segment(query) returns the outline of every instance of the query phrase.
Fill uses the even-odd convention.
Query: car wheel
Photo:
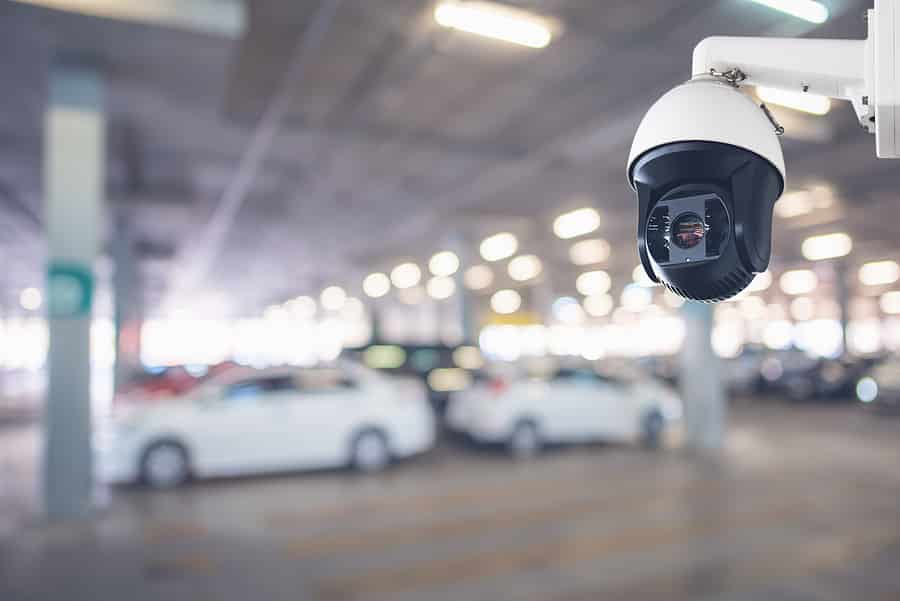
[[[351,447],[351,465],[360,472],[371,473],[381,471],[387,467],[391,460],[391,454],[386,437],[381,432],[374,430],[367,430],[356,436]]]
[[[183,446],[175,442],[160,442],[152,445],[143,453],[141,464],[141,477],[144,482],[154,488],[163,489],[174,488],[181,485],[187,481],[190,475],[190,466],[187,452]]]
[[[642,420],[641,427],[641,443],[645,448],[656,449],[660,446],[665,424],[662,414],[657,410],[653,410],[646,414]]]
[[[802,378],[795,378],[787,382],[787,394],[790,400],[797,402],[809,401],[814,395],[814,387],[813,383],[806,379]]]
[[[516,425],[507,442],[507,448],[510,454],[516,458],[529,458],[538,454],[543,446],[540,434],[536,424],[530,421],[522,421]]]

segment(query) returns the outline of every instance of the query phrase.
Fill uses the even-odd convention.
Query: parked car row
[[[96,466],[102,480],[113,483],[142,481],[159,488],[176,487],[192,477],[222,476],[352,466],[363,472],[381,471],[393,460],[414,456],[430,449],[436,441],[437,419],[424,383],[417,378],[378,371],[345,359],[329,366],[302,368],[232,368],[164,401],[149,403],[137,401],[118,407],[112,419],[98,430],[95,439]],[[537,374],[526,371],[472,379],[469,388],[450,393],[445,421],[450,428],[480,442],[502,443],[516,456],[532,456],[546,444],[591,441],[640,441],[649,446],[657,446],[666,428],[681,419],[681,401],[671,389],[651,378],[608,376],[586,367],[557,368]]]

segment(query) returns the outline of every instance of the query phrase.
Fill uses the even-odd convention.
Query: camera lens
[[[705,224],[702,218],[695,213],[689,212],[681,215],[675,219],[671,226],[671,241],[678,247],[684,249],[694,248],[702,241],[706,233]]]

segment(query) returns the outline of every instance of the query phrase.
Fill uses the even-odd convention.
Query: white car
[[[112,483],[142,480],[154,487],[174,487],[191,477],[218,476],[333,467],[351,465],[362,471],[382,470],[393,458],[407,457],[431,449],[435,439],[434,417],[422,383],[392,378],[352,363],[341,363],[336,366],[309,368],[235,369],[205,383],[182,397],[129,409],[100,428],[95,438],[96,467],[101,480]]]
[[[680,419],[682,412],[681,400],[672,390],[649,378],[620,379],[602,375],[590,369],[558,369],[549,376],[508,380],[498,379],[477,385],[452,397],[447,414],[447,425],[479,442],[506,444],[513,455],[524,456],[535,454],[544,443],[641,440],[648,445],[655,446],[668,425]]]

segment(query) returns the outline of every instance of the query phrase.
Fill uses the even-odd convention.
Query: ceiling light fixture
[[[492,270],[487,265],[474,265],[464,272],[464,281],[466,286],[471,290],[482,290],[492,285],[494,277]]]
[[[554,33],[559,27],[555,20],[540,16],[525,10],[494,2],[445,0],[438,3],[435,7],[433,15],[436,22],[441,26],[536,49],[547,47],[552,40]]]
[[[813,0],[752,0],[753,2],[807,21],[818,24],[824,23],[829,18],[829,11],[827,7],[821,3]]]
[[[609,243],[603,239],[588,239],[574,243],[569,250],[569,257],[574,264],[581,266],[594,264],[604,262],[609,258],[611,251]]]
[[[804,257],[810,261],[814,261],[830,259],[842,257],[848,255],[851,251],[853,246],[851,237],[847,234],[842,232],[813,236],[806,239],[802,244],[801,250]]]
[[[865,263],[860,268],[858,273],[860,282],[865,285],[872,286],[892,284],[900,279],[900,266],[896,261],[890,260],[884,260]]]
[[[492,296],[490,301],[491,307],[497,314],[510,314],[515,312],[521,307],[521,297],[515,290],[505,289],[497,292]]]
[[[583,273],[576,278],[576,288],[580,294],[587,296],[592,296],[608,292],[611,286],[611,277],[604,271],[598,270]]]
[[[801,92],[795,92],[760,86],[756,88],[756,93],[760,100],[773,104],[814,115],[822,116],[828,113],[831,107],[831,102],[828,97],[819,95]]]
[[[430,279],[427,284],[426,287],[428,295],[434,299],[439,300],[443,300],[452,296],[456,289],[456,284],[452,278],[444,276],[439,276]]]
[[[458,256],[454,253],[450,251],[441,251],[432,256],[429,262],[429,269],[433,275],[446,277],[455,273],[459,268],[460,262]]]
[[[598,229],[601,222],[601,218],[599,213],[595,208],[585,207],[562,214],[555,219],[553,225],[553,230],[557,237],[564,239],[570,239],[590,233]]]
[[[397,266],[391,271],[390,278],[394,286],[400,289],[412,288],[418,284],[421,278],[421,270],[415,263],[404,263]]]
[[[391,285],[390,280],[386,274],[378,272],[368,275],[363,282],[363,290],[366,295],[372,298],[379,298],[384,296],[390,291]]]
[[[510,277],[516,281],[528,281],[540,275],[542,268],[542,263],[538,257],[534,255],[521,255],[511,260],[508,266],[508,272]]]
[[[806,269],[799,269],[784,272],[778,281],[783,292],[789,295],[801,295],[811,293],[818,285],[818,278],[813,271]]]
[[[488,237],[483,240],[480,245],[480,255],[487,261],[498,261],[512,256],[518,249],[518,240],[514,235],[508,232],[503,232]]]

